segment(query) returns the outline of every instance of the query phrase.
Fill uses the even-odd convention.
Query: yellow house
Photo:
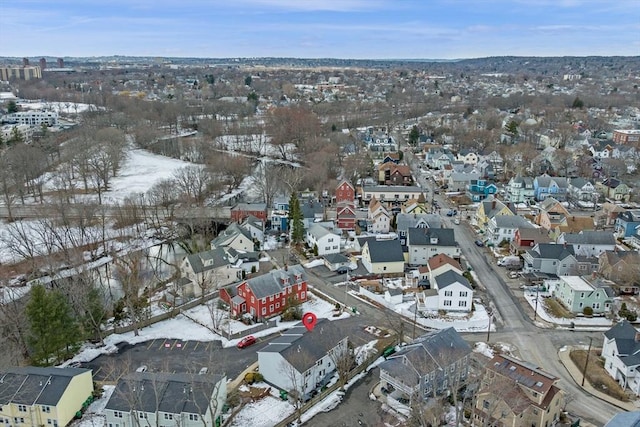
[[[486,227],[489,221],[496,216],[501,215],[516,215],[516,207],[511,203],[506,203],[506,204],[499,200],[493,199],[494,200],[485,201],[480,203],[476,211],[476,222],[481,231],[486,231]]]
[[[78,368],[28,367],[8,368],[0,372],[0,418],[5,423],[12,426],[21,427],[27,426],[34,427],[44,426],[63,427],[70,423],[78,411],[82,409],[83,405],[92,394],[94,389],[91,370]]]
[[[401,208],[401,213],[407,213],[422,214],[429,213],[426,204],[423,194],[419,194],[421,195],[417,198],[412,198],[404,202]]]
[[[362,256],[361,260],[363,265],[368,272],[372,274],[386,274],[403,273],[404,269],[405,259],[400,241],[396,239],[392,240],[370,240],[365,243],[362,249]]]

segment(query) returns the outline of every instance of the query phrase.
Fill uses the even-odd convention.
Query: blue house
[[[552,197],[561,202],[566,201],[568,184],[568,179],[564,177],[553,177],[546,175],[537,176],[534,180],[534,196],[536,201],[542,201],[548,197]]]
[[[615,222],[615,233],[620,236],[624,238],[628,238],[634,236],[636,233],[636,229],[640,224],[640,210],[630,210],[626,211],[620,212]]]
[[[494,183],[489,183],[484,179],[478,179],[476,180],[471,180],[467,187],[466,194],[469,199],[473,202],[478,202],[486,199],[489,195],[493,195],[497,193],[497,188]]]

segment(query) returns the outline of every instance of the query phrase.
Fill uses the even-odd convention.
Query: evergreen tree
[[[420,135],[420,133],[417,127],[417,126],[414,125],[411,130],[409,134],[409,144],[415,146],[418,142]]]
[[[299,201],[295,192],[292,192],[289,201],[289,224],[291,232],[291,242],[295,245],[299,244],[303,241],[304,235],[304,231],[303,218],[301,209]]]
[[[16,102],[12,100],[10,100],[7,104],[7,113],[10,114],[18,112],[18,108]]]
[[[26,312],[29,322],[30,330],[28,341],[32,351],[32,362],[37,365],[50,365],[63,360],[68,355],[76,350],[80,339],[78,325],[73,317],[71,308],[63,294],[58,291],[47,291],[43,285],[36,285],[32,288],[30,299],[26,307]]]
[[[14,126],[11,131],[11,134],[7,142],[7,145],[13,145],[17,144],[22,143],[24,142],[24,138],[22,134],[18,129],[17,126]]]

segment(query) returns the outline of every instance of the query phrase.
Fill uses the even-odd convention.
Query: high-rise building
[[[39,62],[40,64],[40,68],[41,70],[45,70],[46,68],[46,60],[45,58],[41,58]]]
[[[57,67],[60,68],[64,68],[64,62],[63,58],[58,58],[57,61]]]
[[[39,66],[12,66],[10,67],[0,67],[0,80],[6,81],[14,78],[21,80],[26,80],[37,79],[42,78],[41,70]]]

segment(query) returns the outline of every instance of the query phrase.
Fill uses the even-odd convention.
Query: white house
[[[232,223],[214,239],[210,243],[211,249],[229,247],[239,251],[250,252],[255,251],[255,245],[251,233],[236,223]]]
[[[390,215],[388,211],[378,200],[374,198],[371,201],[368,207],[368,231],[374,233],[388,233],[390,229]]]
[[[490,219],[487,224],[486,231],[487,242],[496,245],[500,244],[504,241],[509,242],[513,241],[515,236],[516,231],[520,228],[536,228],[533,224],[523,217],[521,216],[497,215]]]
[[[282,335],[274,339],[265,347],[258,351],[258,359],[259,369],[265,381],[281,390],[285,390],[293,396],[297,394],[302,398],[309,396],[312,391],[318,389],[327,384],[335,372],[340,359],[348,350],[348,339],[338,322],[332,322],[325,319],[320,319],[312,330],[308,331],[301,325],[282,332]]]
[[[318,251],[318,255],[322,256],[323,255],[338,253],[340,252],[340,236],[331,232],[319,224],[312,224],[306,232],[305,240],[308,246],[312,248],[317,247]]]
[[[234,264],[238,259],[232,259],[225,248],[217,248],[212,250],[189,255],[185,256],[180,266],[181,275],[188,279],[183,285],[182,293],[186,295],[197,295],[201,296],[202,292],[208,292],[242,279],[242,269]]]
[[[224,405],[227,398],[226,376],[220,375],[177,374],[154,372],[135,372],[119,380],[104,410],[106,420],[104,425],[109,427],[154,426],[160,425],[169,426],[194,427],[219,425]]]
[[[433,281],[433,288],[422,291],[418,296],[418,310],[425,311],[433,311],[438,310],[462,312],[470,312],[472,308],[473,294],[473,290],[470,284],[466,278],[454,270],[449,270],[435,277]]]
[[[613,232],[607,231],[592,231],[584,230],[577,233],[564,233],[559,237],[557,242],[558,244],[569,245],[573,247],[576,256],[599,257],[603,252],[616,250],[616,240]]]
[[[628,389],[637,395],[640,395],[640,332],[631,325],[627,320],[623,320],[604,333],[604,338],[601,355],[604,359],[604,367],[608,374],[616,380],[623,389]]]
[[[253,215],[249,215],[249,216],[245,218],[241,225],[244,229],[248,231],[253,240],[260,242],[264,242],[264,225],[263,221]]]

